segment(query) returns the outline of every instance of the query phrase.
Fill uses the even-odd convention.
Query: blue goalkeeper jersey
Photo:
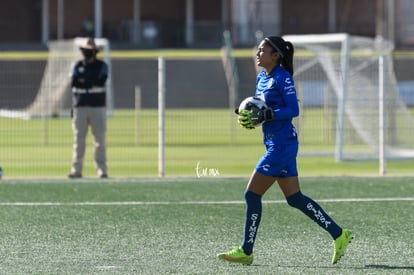
[[[292,122],[293,118],[299,115],[299,107],[293,80],[292,76],[282,66],[276,66],[267,76],[265,69],[258,74],[256,81],[256,96],[264,100],[268,107],[272,109],[274,113],[274,119],[266,122],[262,125],[264,144],[271,145],[292,144],[297,143],[297,132]]]

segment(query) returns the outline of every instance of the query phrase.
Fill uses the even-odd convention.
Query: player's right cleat
[[[338,238],[333,241],[334,251],[334,253],[332,259],[332,264],[336,264],[341,258],[343,256],[348,245],[352,240],[354,236],[353,235],[349,230],[345,229],[344,228],[341,234]]]
[[[253,261],[253,253],[249,254],[251,255],[246,255],[242,247],[239,247],[225,253],[221,253],[217,255],[219,259],[232,263],[239,263],[245,265],[251,265]]]

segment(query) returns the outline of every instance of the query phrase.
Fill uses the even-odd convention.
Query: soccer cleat
[[[341,258],[343,256],[348,245],[352,240],[354,236],[353,235],[349,230],[345,229],[344,228],[341,234],[338,238],[333,241],[334,251],[334,253],[332,259],[332,264],[336,264]]]
[[[217,255],[219,259],[232,263],[239,263],[245,265],[251,265],[253,261],[253,253],[249,254],[251,255],[246,255],[242,247],[239,247],[225,253],[221,253]]]

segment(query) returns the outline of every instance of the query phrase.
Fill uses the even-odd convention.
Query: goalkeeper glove
[[[258,116],[259,118],[259,123],[269,121],[274,119],[274,113],[272,109],[267,107],[266,109],[260,111]]]
[[[271,108],[267,108],[259,111],[257,115],[257,120],[254,124],[252,117],[253,115],[253,111],[244,110],[240,110],[236,109],[235,112],[238,116],[238,122],[241,127],[248,129],[252,129],[256,128],[254,126],[266,121],[273,120],[274,118],[274,113],[272,109]]]
[[[238,116],[238,122],[240,126],[246,129],[254,129],[254,124],[252,120],[252,111],[245,110],[241,110],[237,112]]]

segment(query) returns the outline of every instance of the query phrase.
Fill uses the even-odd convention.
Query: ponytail
[[[284,56],[281,61],[281,65],[293,76],[294,71],[293,66],[293,61],[294,49],[292,43],[288,41],[286,41],[285,44],[286,54],[285,52]]]

